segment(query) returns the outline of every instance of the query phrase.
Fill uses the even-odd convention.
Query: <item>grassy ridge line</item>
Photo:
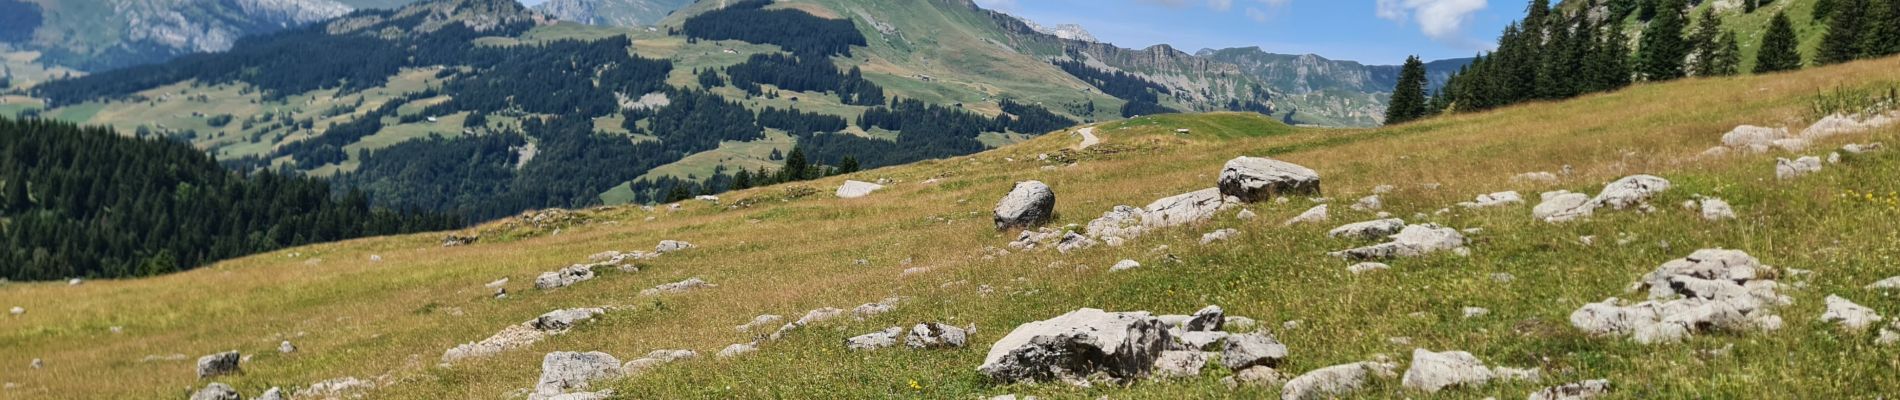
[[[1470,350],[1493,364],[1546,367],[1555,380],[1609,376],[1633,396],[1891,393],[1891,350],[1868,349],[1811,324],[1823,295],[1837,291],[1888,314],[1893,303],[1858,291],[1894,251],[1893,227],[1860,223],[1886,214],[1832,199],[1842,188],[1891,189],[1895,164],[1890,154],[1791,185],[1774,185],[1770,158],[1755,156],[1712,162],[1686,162],[1735,124],[1800,124],[1807,96],[1838,85],[1900,80],[1900,60],[1888,59],[1775,76],[1675,82],[1556,103],[1532,104],[1381,130],[1289,130],[1262,119],[1234,115],[1158,117],[1101,126],[1108,153],[1044,173],[1034,156],[1072,146],[1074,137],[1056,134],[979,155],[864,172],[848,178],[890,177],[899,183],[866,199],[842,201],[826,195],[842,178],[806,183],[820,195],[727,212],[692,203],[684,212],[651,215],[630,207],[598,212],[605,222],[514,242],[439,249],[436,235],[412,235],[319,245],[250,257],[198,271],[144,280],[89,282],[83,285],[13,284],[0,288],[0,305],[29,309],[0,332],[0,363],[45,358],[48,368],[0,376],[23,386],[0,397],[70,395],[85,398],[178,397],[180,388],[196,383],[188,362],[140,363],[142,356],[181,353],[190,357],[233,348],[255,355],[243,376],[224,380],[247,393],[344,376],[387,377],[396,384],[374,393],[376,398],[490,398],[533,383],[542,353],[560,350],[601,350],[627,359],[659,348],[692,348],[707,354],[746,338],[731,329],[760,313],[796,316],[819,306],[847,308],[894,294],[914,297],[896,312],[865,322],[840,322],[805,330],[745,360],[679,363],[612,386],[633,398],[772,397],[963,397],[1012,391],[1083,399],[1103,395],[1140,398],[1263,396],[1273,392],[1228,392],[1209,379],[1138,385],[1133,388],[991,387],[972,371],[985,349],[1014,325],[1082,307],[1182,313],[1212,302],[1270,324],[1301,319],[1304,328],[1277,332],[1295,354],[1288,371],[1299,372],[1380,352],[1400,354],[1385,338],[1408,335],[1420,347]],[[1123,248],[1092,250],[1066,257],[1037,252],[984,261],[980,249],[1010,240],[988,228],[988,206],[1015,180],[1040,178],[1058,190],[1060,224],[1085,222],[1116,204],[1142,205],[1156,198],[1210,186],[1221,162],[1238,155],[1285,151],[1277,157],[1321,170],[1330,197],[1354,199],[1378,184],[1402,184],[1386,201],[1398,216],[1427,212],[1491,191],[1548,189],[1508,183],[1511,174],[1575,165],[1579,174],[1555,187],[1594,191],[1600,183],[1633,172],[1660,172],[1683,185],[1668,202],[1699,192],[1727,197],[1749,218],[1746,223],[1706,226],[1675,212],[1651,218],[1620,214],[1558,228],[1530,222],[1525,209],[1458,214],[1441,223],[1486,229],[1472,259],[1435,258],[1396,263],[1394,274],[1355,278],[1320,253],[1353,244],[1319,237],[1325,227],[1277,228],[1305,204],[1256,206],[1263,222],[1242,225],[1225,216],[1210,225],[1149,236]],[[1580,304],[1614,295],[1643,272],[1699,246],[1744,248],[1771,264],[1823,271],[1786,313],[1791,328],[1777,334],[1711,338],[1660,349],[1580,336],[1561,319]],[[523,350],[443,369],[431,367],[442,350],[556,308],[613,304],[633,307]],[[615,274],[553,293],[524,288],[535,274],[574,262],[603,249],[643,249],[662,239],[690,240],[703,248],[654,261],[641,273]],[[978,324],[971,349],[941,352],[844,353],[837,340],[888,326],[922,321]],[[1614,238],[1619,231],[1673,246],[1593,250],[1570,245],[1578,234]],[[661,298],[636,297],[638,290],[694,276],[722,285],[718,289]],[[1192,246],[1201,232],[1229,225],[1242,229],[1242,240],[1227,247]],[[1446,394],[1522,396],[1531,385],[1508,384]],[[481,283],[512,277],[510,301],[489,301]],[[1698,361],[1695,350],[1735,343],[1734,359]],[[1123,257],[1155,267],[1117,276],[1101,271]],[[1464,305],[1488,306],[1496,318],[1464,321],[1451,315]],[[785,186],[730,193],[727,200],[776,198]],[[1167,244],[1186,263],[1164,267],[1149,250]],[[1522,286],[1500,288],[1485,277],[1500,270],[1517,274]],[[272,353],[280,337],[297,335],[298,354]],[[1369,218],[1340,208],[1335,222]],[[1206,123],[1183,138],[1172,127]],[[908,267],[932,268],[927,274],[899,277]],[[1329,146],[1290,147],[1351,138]],[[1414,184],[1443,182],[1435,192]]]

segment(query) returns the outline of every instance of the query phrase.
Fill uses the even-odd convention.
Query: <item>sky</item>
[[[1081,25],[1100,40],[1130,49],[1165,43],[1190,54],[1201,49],[1257,46],[1271,53],[1316,54],[1332,59],[1360,61],[1369,64],[1398,64],[1411,54],[1428,60],[1468,57],[1493,48],[1496,38],[1505,25],[1522,16],[1527,0],[974,0],[983,7],[1003,11],[1048,26],[1070,23]]]

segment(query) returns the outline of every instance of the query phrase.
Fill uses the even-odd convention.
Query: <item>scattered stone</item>
[[[197,361],[196,373],[199,379],[234,374],[239,372],[240,353],[236,351],[229,351],[200,357]]]
[[[299,399],[331,399],[361,396],[345,396],[350,394],[375,388],[377,385],[373,382],[352,377],[342,377],[321,381],[313,384],[294,393],[291,397]]]
[[[1236,219],[1243,221],[1250,221],[1256,219],[1257,215],[1251,210],[1245,209],[1236,214]]]
[[[285,340],[280,343],[278,347],[278,351],[283,354],[293,353],[297,351],[297,348],[291,341]]]
[[[1792,300],[1776,293],[1778,285],[1768,277],[1775,276],[1773,267],[1763,265],[1742,251],[1706,249],[1697,251],[1686,258],[1670,261],[1646,275],[1634,286],[1635,290],[1648,291],[1650,300],[1630,306],[1621,306],[1621,299],[1611,298],[1599,303],[1588,304],[1572,313],[1569,319],[1572,325],[1588,333],[1600,335],[1628,335],[1639,343],[1650,344],[1674,342],[1694,333],[1715,330],[1745,331],[1779,329],[1783,320],[1771,310],[1775,306],[1791,304]]]
[[[1152,375],[1161,378],[1177,378],[1198,376],[1207,363],[1207,355],[1200,351],[1163,351],[1155,360]]]
[[[1356,211],[1377,211],[1383,208],[1383,202],[1379,195],[1371,195],[1359,199],[1351,208]]]
[[[10,315],[15,316],[19,316],[25,313],[26,309],[19,306],[15,306],[10,309]]]
[[[1609,380],[1597,379],[1546,388],[1530,395],[1528,400],[1587,400],[1597,398],[1608,394],[1612,388]]]
[[[1200,244],[1205,245],[1211,244],[1215,242],[1220,242],[1229,240],[1240,233],[1236,230],[1230,228],[1213,231],[1203,235],[1200,240]]]
[[[441,362],[447,364],[469,358],[475,358],[491,356],[509,350],[527,346],[546,338],[549,333],[533,328],[533,320],[525,323],[511,325],[503,329],[494,335],[477,342],[464,343],[448,350],[443,354]]]
[[[547,290],[569,286],[581,282],[593,279],[595,274],[589,265],[574,265],[555,271],[545,272],[536,277],[535,284],[536,289]]]
[[[1402,383],[1405,387],[1435,393],[1447,387],[1457,386],[1472,387],[1481,386],[1493,378],[1493,372],[1473,355],[1463,351],[1434,352],[1420,348],[1413,350],[1411,365],[1402,378]]]
[[[1282,391],[1282,400],[1317,400],[1344,395],[1361,389],[1373,378],[1389,378],[1396,377],[1396,363],[1373,361],[1330,366],[1305,373],[1287,382]]]
[[[952,348],[960,348],[967,345],[967,336],[969,332],[964,329],[940,323],[922,323],[914,326],[905,338],[905,342],[908,347],[919,349]]]
[[[1049,186],[1041,182],[1032,180],[1017,183],[999,202],[993,210],[993,220],[998,230],[1022,227],[1039,226],[1054,218],[1055,194]]]
[[[1765,152],[1772,147],[1775,141],[1789,138],[1789,132],[1787,128],[1771,128],[1747,125],[1740,125],[1722,136],[1721,140],[1723,145],[1730,148],[1749,150],[1756,153]]]
[[[848,349],[855,350],[872,350],[895,346],[899,335],[903,334],[904,330],[899,327],[891,327],[880,331],[849,338],[845,340],[845,345]]]
[[[1464,236],[1456,230],[1431,224],[1405,226],[1398,234],[1392,236],[1391,242],[1330,253],[1331,256],[1352,260],[1388,259],[1402,257],[1417,257],[1440,251],[1447,251],[1463,247],[1465,240]]]
[[[1847,330],[1853,332],[1864,332],[1866,328],[1884,319],[1873,310],[1857,304],[1836,295],[1830,295],[1825,299],[1826,307],[1826,312],[1820,317],[1820,321],[1827,323],[1837,323]]]
[[[1492,367],[1493,379],[1500,380],[1534,382],[1540,380],[1542,374],[1538,369],[1524,368],[1500,367]]]
[[[782,316],[770,314],[764,314],[756,317],[745,324],[736,326],[735,329],[741,332],[749,332],[754,329],[774,324],[781,320]]]
[[[1373,240],[1387,237],[1396,234],[1407,226],[1402,219],[1382,219],[1377,220],[1353,223],[1338,227],[1328,232],[1328,237]]]
[[[1525,201],[1518,192],[1512,191],[1501,192],[1481,195],[1472,202],[1459,203],[1460,206],[1467,208],[1486,208],[1525,203]]]
[[[603,352],[552,352],[545,356],[541,366],[542,372],[530,399],[542,399],[572,392],[588,390],[592,381],[623,376],[620,361],[611,355]]]
[[[214,382],[195,392],[190,396],[189,400],[241,400],[242,396],[233,388],[223,383]]]
[[[282,392],[281,388],[277,387],[271,387],[254,400],[286,400],[285,396]]]
[[[1545,184],[1556,183],[1559,179],[1555,173],[1539,171],[1520,174],[1511,178],[1511,181],[1517,183],[1532,183]]]
[[[715,357],[722,358],[731,358],[740,356],[757,351],[756,345],[749,343],[739,343],[730,345],[717,353]]]
[[[1389,265],[1383,263],[1371,262],[1365,262],[1352,265],[1347,268],[1350,273],[1357,274],[1381,270],[1387,270],[1391,268]]]
[[[1876,282],[1865,287],[1867,290],[1900,290],[1900,276],[1894,276]]]
[[[1112,246],[1118,246],[1123,242],[1137,238],[1145,233],[1146,227],[1143,221],[1146,217],[1147,212],[1142,209],[1124,205],[1118,205],[1086,225],[1086,230],[1088,234],[1105,242]]]
[[[1155,360],[1171,341],[1167,332],[1159,320],[1144,312],[1127,312],[1113,313],[1091,308],[1083,308],[1049,320],[1033,322],[1019,326],[993,345],[978,371],[992,379],[1004,383],[1052,380],[1080,381],[1099,372],[1110,378],[1127,381],[1147,376],[1154,365]]]
[[[1148,228],[1174,227],[1204,221],[1211,218],[1220,211],[1240,203],[1237,197],[1223,195],[1218,188],[1209,188],[1157,200],[1144,208],[1143,225]]]
[[[1595,208],[1589,207],[1590,198],[1587,194],[1564,191],[1545,192],[1541,196],[1542,202],[1533,208],[1533,217],[1547,222],[1563,222],[1586,217],[1592,214]]]
[[[509,278],[503,278],[490,282],[484,285],[485,288],[492,289],[503,289],[509,282]]]
[[[1111,272],[1117,272],[1138,268],[1142,265],[1134,260],[1128,259],[1124,259],[1113,265],[1109,270]]]
[[[840,198],[849,199],[861,198],[867,196],[873,192],[884,188],[884,186],[878,184],[853,180],[847,180],[835,191],[835,195]]]
[[[890,297],[875,303],[867,303],[857,307],[852,310],[852,316],[856,319],[860,321],[894,310],[896,305],[903,300],[899,297]]]
[[[793,322],[786,324],[769,336],[769,340],[776,340],[781,338],[786,334],[802,327],[833,319],[844,314],[843,310],[830,307],[825,307],[811,310],[799,319]]]
[[[1073,251],[1089,248],[1099,244],[1096,240],[1072,231],[1065,233],[1057,244],[1058,253],[1066,254]]]
[[[1500,283],[1507,283],[1511,282],[1515,280],[1515,276],[1508,273],[1501,272],[1490,274],[1491,279],[1495,282]]]
[[[1665,179],[1649,175],[1635,175],[1620,179],[1607,185],[1596,197],[1592,198],[1589,203],[1592,209],[1608,207],[1615,210],[1620,210],[1647,205],[1648,201],[1657,195],[1671,188],[1671,183]]]
[[[1328,205],[1322,204],[1305,211],[1295,217],[1288,220],[1283,223],[1284,226],[1290,226],[1309,223],[1322,223],[1328,221]]]
[[[1243,385],[1255,387],[1268,387],[1281,385],[1286,378],[1275,369],[1263,366],[1256,366],[1235,372],[1233,376],[1222,378],[1221,382],[1230,389],[1236,389]]]
[[[1489,314],[1490,310],[1480,307],[1464,307],[1462,311],[1464,318],[1469,319],[1484,316]]]
[[[31,369],[40,369],[44,368],[44,360],[37,358],[31,360],[29,365]]]
[[[1842,154],[1839,152],[1830,152],[1826,160],[1828,164],[1838,164],[1842,162]]]
[[[664,284],[639,292],[643,296],[654,296],[668,294],[675,294],[700,289],[717,287],[717,285],[705,281],[697,277],[693,277],[682,281]]]
[[[1286,345],[1279,343],[1272,335],[1262,332],[1251,333],[1229,336],[1225,341],[1221,359],[1222,363],[1231,370],[1241,370],[1248,367],[1257,366],[1278,367],[1288,355]]]
[[[656,252],[662,254],[669,253],[691,249],[697,247],[689,242],[673,240],[662,240],[656,247]]]
[[[1257,321],[1248,317],[1238,316],[1227,316],[1225,319],[1224,328],[1230,331],[1237,332],[1249,332],[1258,330],[1259,326]]]
[[[1700,204],[1700,213],[1702,218],[1709,221],[1716,221],[1734,219],[1738,217],[1728,202],[1718,198],[1703,198]]]
[[[1171,331],[1170,335],[1175,341],[1176,346],[1171,347],[1175,350],[1216,351],[1221,350],[1224,346],[1224,342],[1233,335],[1225,332],[1213,331],[1191,331],[1177,332]]]
[[[546,332],[553,332],[564,331],[579,323],[590,319],[605,312],[602,308],[576,308],[557,310],[542,314],[530,323],[535,329]]]
[[[1320,176],[1316,171],[1294,164],[1268,158],[1254,157],[1239,157],[1227,162],[1219,176],[1219,193],[1237,198],[1242,201],[1251,203],[1265,201],[1284,195],[1318,195],[1320,191]]]
[[[632,375],[669,363],[680,360],[690,359],[698,357],[698,353],[691,350],[678,349],[674,350],[655,350],[640,358],[627,362],[621,366],[622,372],[627,375]]]
[[[1822,161],[1819,157],[1807,156],[1792,160],[1781,158],[1777,159],[1776,173],[1777,179],[1785,180],[1797,178],[1806,175],[1818,172],[1822,170]]]

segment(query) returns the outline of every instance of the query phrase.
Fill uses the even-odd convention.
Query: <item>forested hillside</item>
[[[19,120],[0,118],[0,245],[0,277],[12,280],[43,280],[76,277],[119,277],[146,276],[191,269],[213,261],[279,248],[354,238],[458,227],[461,219],[437,214],[392,212],[372,207],[360,191],[337,196],[324,180],[267,173],[240,174],[228,171],[206,155],[186,145],[167,140],[126,137],[108,130],[39,119]]]

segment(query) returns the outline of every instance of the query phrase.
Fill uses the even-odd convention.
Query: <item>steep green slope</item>
[[[488,398],[518,395],[535,384],[546,353],[599,350],[628,361],[658,349],[695,349],[701,356],[590,384],[630,398],[976,398],[1011,393],[1063,399],[1271,398],[1281,386],[1226,388],[1224,367],[1210,366],[1199,377],[1089,387],[997,384],[975,371],[989,347],[1016,326],[1085,307],[1184,315],[1211,303],[1258,321],[1287,347],[1290,358],[1275,368],[1288,375],[1389,354],[1405,369],[1414,348],[1469,351],[1489,365],[1539,369],[1537,382],[1499,381],[1430,393],[1402,387],[1398,378],[1376,378],[1353,398],[1519,398],[1539,388],[1590,379],[1610,379],[1613,398],[1845,398],[1900,390],[1891,364],[1900,348],[1876,345],[1877,327],[1849,331],[1821,320],[1827,295],[1839,295],[1891,317],[1900,304],[1868,284],[1894,275],[1900,226],[1875,222],[1895,219],[1900,151],[1853,155],[1801,179],[1776,180],[1774,157],[1822,154],[1845,143],[1897,142],[1895,126],[1825,139],[1806,152],[1700,156],[1737,124],[1804,127],[1817,92],[1890,86],[1900,81],[1900,59],[1891,58],[1775,75],[1685,80],[1373,130],[1297,129],[1249,114],[1160,116],[1093,126],[1102,144],[1078,152],[1076,135],[1051,135],[987,153],[729,193],[716,204],[688,200],[675,209],[623,207],[544,213],[463,233],[482,236],[477,244],[441,248],[442,234],[398,236],[302,247],[153,279],[0,286],[0,305],[23,307],[0,335],[0,361],[43,368],[9,370],[7,396],[105,398],[179,397],[183,388],[224,381],[249,396],[277,386],[295,393],[318,382],[354,376],[365,384],[346,390],[375,398]],[[1016,235],[996,231],[988,215],[992,202],[1020,180],[1041,180],[1058,192],[1055,226],[1084,223],[1119,204],[1135,204],[1212,186],[1223,162],[1240,155],[1269,156],[1315,168],[1334,206],[1331,223],[1284,227],[1280,223],[1313,205],[1305,199],[1247,205],[1258,218],[1243,221],[1231,209],[1204,223],[1158,231],[1119,247],[1099,246],[1063,254],[1051,250],[995,252]],[[1640,299],[1625,288],[1659,265],[1703,248],[1741,249],[1771,266],[1791,304],[1771,308],[1785,321],[1778,331],[1715,331],[1663,346],[1587,334],[1568,323],[1573,310],[1609,297]],[[1389,261],[1390,269],[1355,275],[1326,253],[1365,243],[1325,236],[1336,225],[1377,217],[1343,204],[1391,184],[1382,209],[1409,221],[1470,230],[1470,256],[1443,254]],[[1555,225],[1532,219],[1528,203],[1480,210],[1454,206],[1486,192],[1601,191],[1603,183],[1633,174],[1654,174],[1674,182],[1649,212],[1604,210],[1588,220]],[[442,352],[560,308],[610,306],[605,314],[551,337],[488,357],[437,365]],[[763,313],[797,317],[817,307],[849,308],[901,295],[895,310],[860,320],[846,317],[806,326],[737,359],[714,357],[720,349],[756,338],[733,329]],[[843,338],[922,321],[977,326],[966,349],[847,351]],[[555,290],[534,290],[527,281],[605,250],[648,250],[660,240],[687,240],[698,247],[634,263],[638,271],[602,267],[596,279]],[[250,356],[242,374],[199,380],[192,373],[191,357],[234,349]],[[1676,205],[1706,196],[1728,200],[1739,219],[1712,222]],[[890,184],[865,198],[840,200],[828,194],[846,179],[880,180]],[[644,289],[695,277],[718,285],[677,294],[640,295]],[[1233,240],[1200,245],[1202,233],[1235,228]],[[1532,171],[1570,171],[1546,182],[1513,179]],[[1113,274],[1105,269],[1125,258],[1144,266]],[[508,277],[506,300],[482,284]],[[1464,307],[1486,307],[1487,314],[1465,317]],[[296,352],[278,353],[281,341],[293,342]]]

